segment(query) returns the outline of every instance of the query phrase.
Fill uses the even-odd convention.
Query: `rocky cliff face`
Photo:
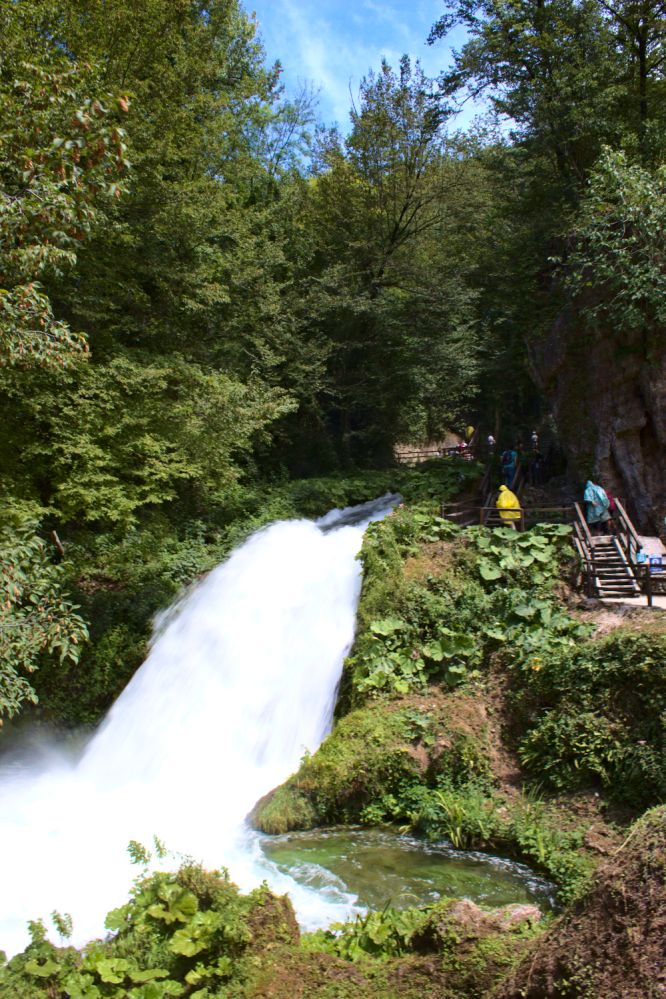
[[[621,341],[611,332],[591,332],[577,313],[570,309],[562,312],[547,335],[531,348],[531,359],[538,380],[552,407],[573,474],[582,482],[590,476],[623,499],[638,528],[648,533],[663,532],[666,512],[666,335],[654,333],[647,338],[640,334],[626,334]]]

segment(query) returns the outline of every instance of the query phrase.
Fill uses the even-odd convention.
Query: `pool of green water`
[[[444,844],[429,844],[412,837],[385,830],[351,828],[292,833],[261,839],[261,848],[267,858],[301,885],[325,892],[353,898],[356,905],[377,910],[388,904],[396,908],[431,904],[443,897],[467,898],[486,906],[500,906],[512,903],[533,903],[546,912],[554,907],[554,888],[523,865],[481,853],[455,850]]]

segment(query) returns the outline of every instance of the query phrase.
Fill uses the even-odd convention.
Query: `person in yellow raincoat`
[[[516,530],[516,521],[521,519],[521,509],[519,499],[506,485],[501,485],[496,503],[496,506],[499,511],[503,526],[507,526]]]

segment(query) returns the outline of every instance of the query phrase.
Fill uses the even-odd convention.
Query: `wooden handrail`
[[[568,505],[564,505],[562,506],[520,506],[522,510],[527,513],[536,512],[570,512],[574,510],[574,506]],[[496,504],[486,503],[478,509],[489,510],[493,510],[498,511],[499,509]],[[508,510],[513,508],[504,508]]]
[[[591,547],[589,547],[585,537],[585,533],[590,537],[585,521],[580,518],[581,511],[577,504],[579,519],[574,522],[575,539],[577,540],[577,545],[579,552],[584,562],[586,578],[586,588],[588,597],[593,596],[594,583],[594,564]]]
[[[637,549],[642,547],[641,541],[632,523],[627,514],[622,502],[616,498],[615,503],[617,509],[620,513],[620,519],[624,526],[627,532],[627,535],[632,538]]]
[[[580,505],[576,502],[574,505],[578,520],[581,526],[582,533],[586,543],[591,551],[593,547],[593,543],[589,528],[581,509]]]

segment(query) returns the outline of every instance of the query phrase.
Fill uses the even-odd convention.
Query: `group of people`
[[[610,491],[588,480],[585,487],[584,497],[586,521],[592,534],[602,534],[615,533],[614,519],[616,511],[616,504],[615,499]],[[500,486],[496,504],[501,519],[504,525],[516,528],[516,523],[521,517],[521,508],[519,498],[509,487],[512,481],[515,470],[515,465],[510,479]]]
[[[530,439],[530,448],[526,449],[522,441],[510,446],[503,451],[500,457],[502,479],[504,484],[510,488],[513,484],[517,468],[519,454],[527,479],[531,485],[540,485],[544,477],[544,458],[540,449],[538,432],[533,430]],[[494,435],[488,434],[486,441],[487,452],[491,457],[495,454],[496,442]]]

